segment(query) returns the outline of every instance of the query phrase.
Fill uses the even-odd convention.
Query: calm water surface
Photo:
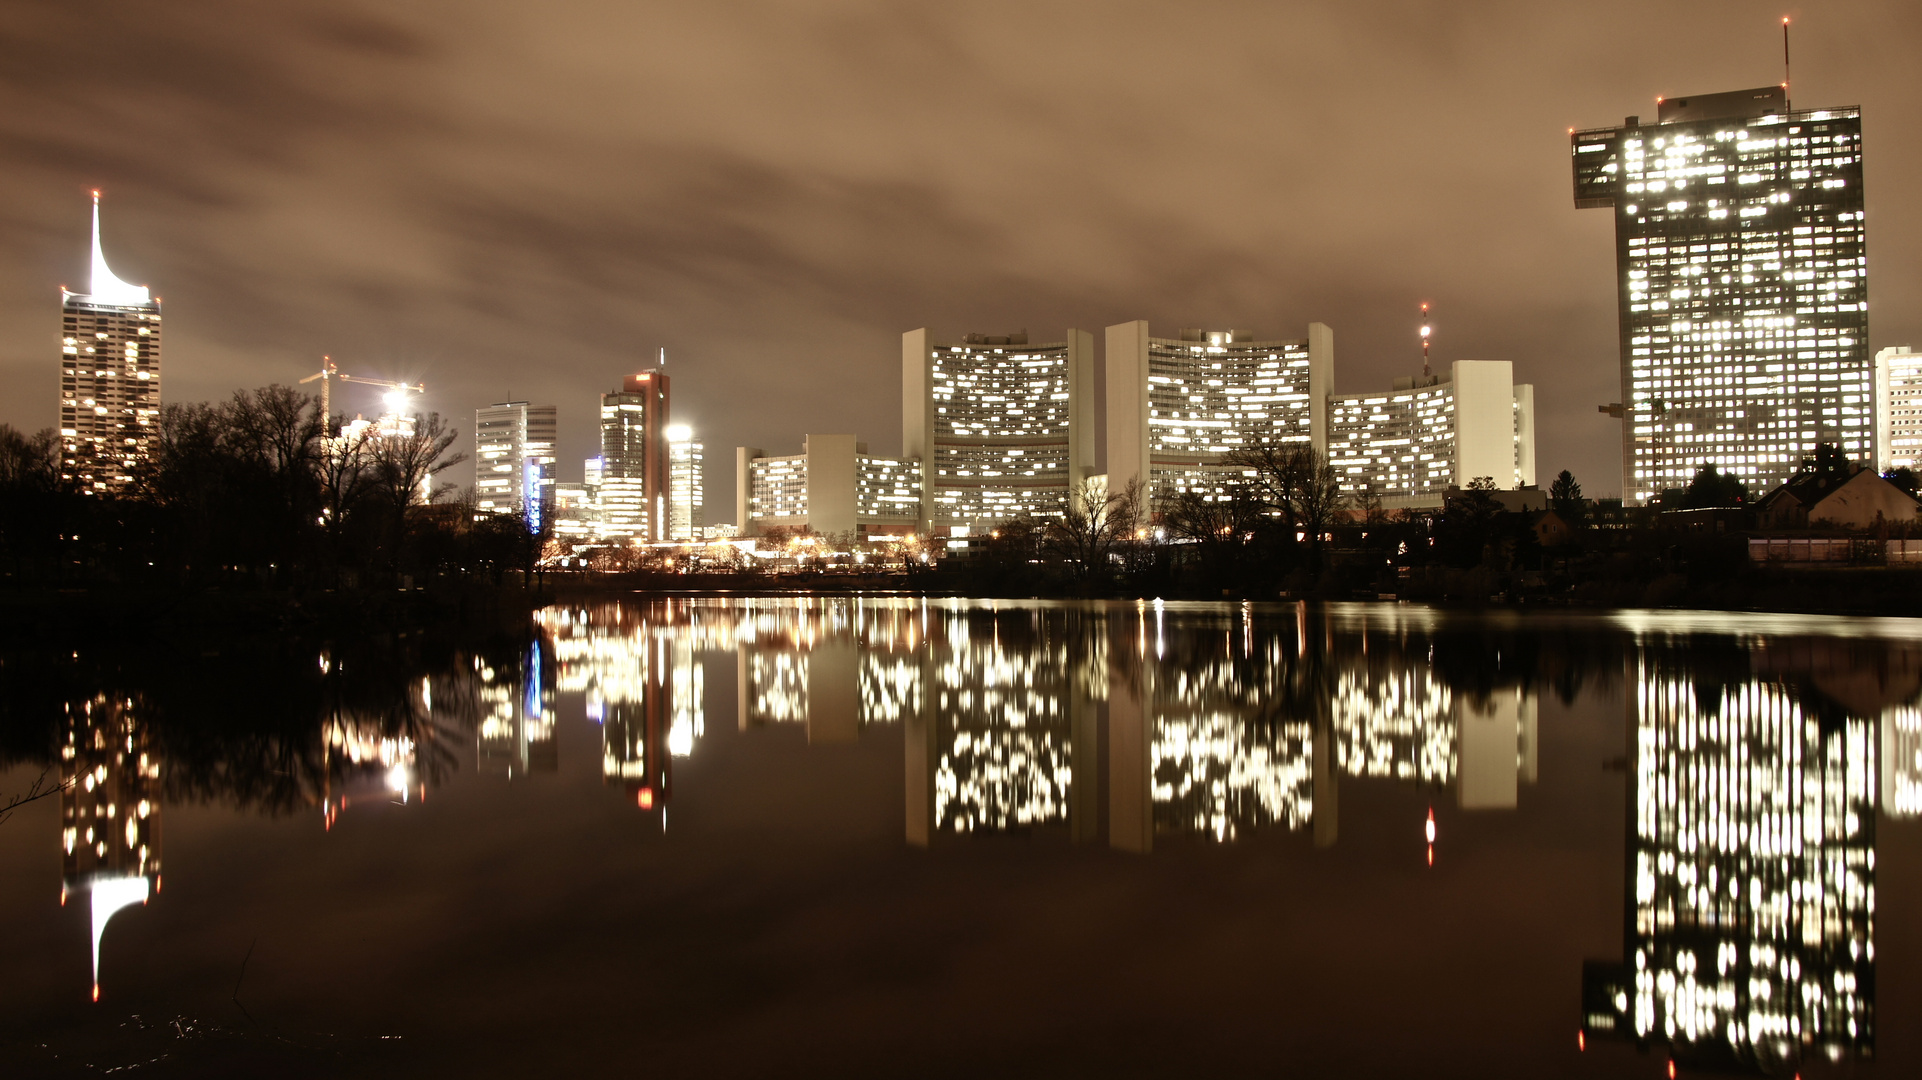
[[[1662,613],[1527,618],[1381,606],[988,603],[897,599],[639,600],[544,610],[526,628],[456,644],[421,636],[309,646],[266,641],[28,650],[4,656],[4,794],[25,789],[46,767],[78,784],[0,823],[0,1074],[15,1075],[643,1075],[1414,1075],[1650,1077],[1718,1071],[1777,1075],[1922,1076],[1922,825],[1922,622]]]

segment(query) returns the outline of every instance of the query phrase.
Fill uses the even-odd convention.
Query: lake
[[[53,778],[75,783],[0,822],[1,1074],[14,1075],[600,1075],[1298,1075],[1409,1076],[1922,1075],[1922,943],[1922,621],[1641,611],[1586,614],[1440,611],[1408,606],[638,596],[542,609],[524,626],[355,639],[50,643],[1,656],[0,798]]]

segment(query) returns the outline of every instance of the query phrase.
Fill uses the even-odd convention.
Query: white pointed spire
[[[148,288],[127,283],[116,277],[109,268],[104,257],[101,240],[100,217],[100,192],[93,191],[93,220],[90,295],[95,302],[121,306],[145,305],[151,302]]]

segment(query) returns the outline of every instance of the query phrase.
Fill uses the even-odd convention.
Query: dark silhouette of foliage
[[[1681,509],[1699,509],[1743,506],[1751,500],[1746,485],[1737,478],[1720,473],[1713,464],[1704,464],[1682,492]]]
[[[349,425],[320,415],[316,399],[289,387],[271,386],[237,393],[225,402],[168,405],[161,411],[152,453],[125,494],[87,496],[61,474],[59,438],[50,429],[30,436],[0,425],[0,580],[15,586],[100,584],[240,588],[372,586],[437,576],[533,570],[546,537],[516,516],[478,519],[471,505],[430,499],[431,480],[463,457],[450,451],[458,433],[437,414],[417,415],[385,431],[368,426],[328,439]]]

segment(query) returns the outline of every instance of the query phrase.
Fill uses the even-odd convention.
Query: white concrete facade
[[[1511,361],[1456,361],[1445,374],[1398,379],[1389,392],[1336,394],[1329,399],[1329,460],[1342,478],[1343,491],[1352,495],[1372,495],[1403,505],[1439,505],[1443,493],[1450,487],[1466,488],[1475,478],[1490,477],[1499,488],[1529,487],[1536,483],[1532,384],[1514,384]]]
[[[1094,346],[1091,332],[1069,329],[1061,342],[1030,343],[1025,332],[1001,336],[970,334],[957,342],[943,342],[924,328],[902,334],[903,458],[920,462],[924,529],[945,533],[957,527],[987,527],[1016,516],[1057,514],[1070,489],[1093,472],[1095,437],[1093,425]]]
[[[1897,468],[1915,469],[1922,458],[1922,355],[1905,345],[1878,350],[1874,360],[1875,440],[1875,464],[1879,472]]]
[[[1298,442],[1326,450],[1325,405],[1333,380],[1333,332],[1323,323],[1310,324],[1307,337],[1299,340],[1255,340],[1247,333],[1230,330],[1182,330],[1176,337],[1154,337],[1145,319],[1107,327],[1105,356],[1108,478],[1115,491],[1137,479],[1145,483],[1155,506],[1188,490],[1213,494],[1223,486],[1219,461],[1233,450],[1266,442]]]
[[[915,532],[922,521],[921,464],[913,459],[876,457],[853,435],[810,435],[806,436],[800,455],[767,456],[759,448],[739,447],[736,451],[736,513],[742,536],[754,536],[776,527],[810,531],[817,534],[896,535]]]

